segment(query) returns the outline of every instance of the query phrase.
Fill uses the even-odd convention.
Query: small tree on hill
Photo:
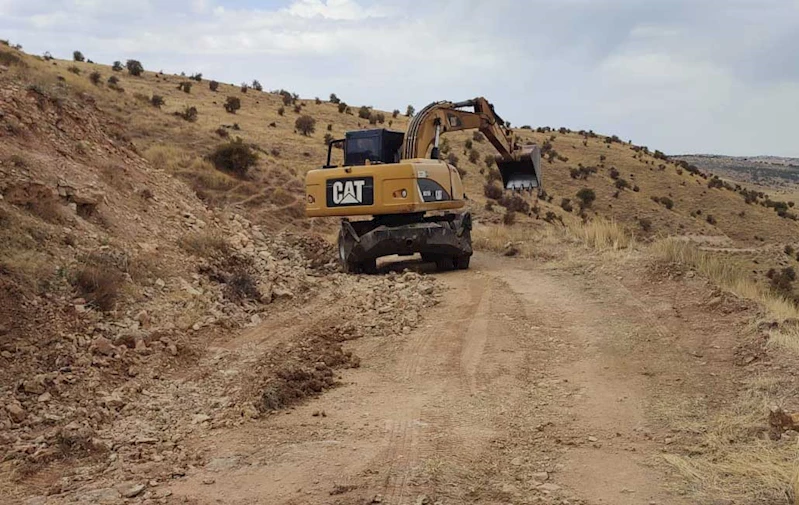
[[[216,92],[218,90],[219,84],[217,81],[213,80],[209,82],[209,88],[212,92]]]
[[[406,109],[406,114],[404,114],[408,117],[412,117],[415,113],[415,109],[412,105],[408,105]]]
[[[260,92],[263,91],[263,87],[259,81],[257,80],[253,80],[252,84],[252,88],[255,90]]]
[[[226,102],[224,105],[225,110],[229,113],[235,114],[237,110],[241,109],[241,101],[238,97],[228,96]]]
[[[338,102],[338,112],[340,113],[344,113],[347,108],[347,104],[344,102]]]
[[[342,102],[341,101],[337,96],[335,93],[331,93],[329,99],[331,103],[335,104],[339,104]]]
[[[142,64],[137,60],[131,60],[126,61],[126,67],[130,75],[135,76],[140,76],[144,71]]]
[[[122,61],[115,61],[112,66],[112,70],[117,72],[122,71],[124,67],[123,66],[121,62]]]
[[[308,115],[301,115],[295,122],[295,129],[303,135],[307,136],[314,132],[315,128],[316,120]]]
[[[85,58],[81,51],[74,51],[73,54],[73,60],[77,62],[84,62]]]
[[[577,192],[576,196],[580,202],[581,209],[585,209],[590,207],[596,198],[596,194],[592,189],[588,188],[583,188]]]
[[[208,156],[208,160],[219,170],[235,174],[240,177],[245,176],[250,168],[257,164],[258,156],[249,145],[243,143],[242,138],[237,138],[236,140],[220,145]]]

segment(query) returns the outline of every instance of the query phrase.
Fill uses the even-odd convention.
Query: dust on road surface
[[[429,310],[423,324],[410,334],[395,338],[364,338],[347,344],[361,359],[361,367],[342,373],[343,385],[293,409],[243,426],[216,430],[194,443],[202,445],[207,463],[156,491],[180,502],[203,504],[322,504],[511,503],[672,504],[687,503],[670,490],[669,469],[658,456],[669,434],[656,423],[652,413],[722,379],[707,371],[689,379],[687,369],[695,366],[690,353],[696,346],[708,349],[721,330],[719,324],[688,322],[667,299],[679,293],[636,291],[636,272],[580,273],[477,254],[471,270],[437,275],[446,287],[441,305]],[[684,340],[682,333],[701,336]]]

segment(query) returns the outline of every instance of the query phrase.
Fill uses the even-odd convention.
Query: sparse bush
[[[712,214],[708,214],[706,218],[706,220],[709,224],[714,225],[718,224],[717,223],[717,221]]]
[[[392,113],[392,118],[397,118],[400,113],[401,112],[397,109],[394,109]]]
[[[334,139],[333,135],[329,133],[326,133],[324,136],[324,143],[325,145],[329,145]]]
[[[789,297],[793,297],[793,283],[796,279],[796,271],[791,267],[787,267],[778,272],[772,269],[768,272],[767,276],[770,280],[770,284],[773,291],[783,296]]]
[[[241,92],[246,94],[249,88],[249,85],[246,83],[242,83],[240,88]]]
[[[609,174],[611,178],[615,180],[619,178],[620,174],[618,170],[614,167],[613,166],[610,170]]]
[[[72,73],[78,75],[82,74],[81,73],[81,70],[76,66],[70,66],[67,70]]]
[[[485,138],[482,133],[478,131],[474,131],[472,137],[473,141],[478,143],[483,142]]]
[[[253,80],[252,84],[252,88],[255,90],[260,92],[263,91],[263,87],[259,81],[257,80]]]
[[[279,116],[283,116],[285,113],[285,107],[282,106],[277,109],[277,112]]]
[[[640,187],[638,185],[634,185],[632,189],[633,189],[634,192],[638,192],[640,191]]]
[[[503,194],[498,203],[510,211],[526,214],[529,212],[530,208],[529,204],[524,198],[517,194]]]
[[[315,97],[315,103],[316,105],[320,105],[322,102],[322,101],[319,97]]]
[[[145,71],[142,65],[139,61],[130,59],[126,63],[126,67],[130,75],[135,76],[139,76]]]
[[[176,115],[189,122],[196,122],[198,118],[198,111],[196,107],[192,106],[186,106],[182,112],[175,112],[175,116]]]
[[[465,149],[468,150],[472,149],[473,145],[473,144],[472,140],[468,139],[467,139],[464,144]]]
[[[257,163],[258,157],[257,153],[248,145],[243,143],[242,139],[238,138],[236,140],[220,145],[208,156],[208,159],[217,169],[234,174],[240,177],[244,177],[247,173],[249,169]]]
[[[332,124],[328,124],[327,127],[327,131],[332,131],[333,127],[333,125]]]
[[[652,223],[650,219],[646,218],[639,218],[638,221],[639,225],[644,232],[650,232],[652,228]]]
[[[415,109],[412,105],[408,105],[406,109],[406,111],[405,115],[408,117],[412,117],[415,113]]]
[[[329,99],[330,102],[334,104],[338,104],[340,105],[342,103],[335,93],[331,93]],[[339,108],[339,112],[343,112],[342,108],[340,106]]]
[[[340,113],[344,113],[347,108],[347,104],[343,102],[337,102],[338,104],[338,112]]]
[[[652,197],[653,201],[657,203],[659,203],[665,207],[670,210],[674,207],[674,203],[672,199],[668,197]]]
[[[108,78],[107,82],[109,86],[113,87],[117,85],[118,85],[119,81],[118,77],[112,75]]]
[[[492,168],[496,162],[495,156],[490,154],[487,154],[484,159],[485,164],[487,168]]]
[[[479,152],[473,149],[469,152],[469,154],[468,158],[471,163],[477,163],[480,157],[480,156]]]
[[[484,194],[487,198],[495,200],[501,199],[504,193],[503,189],[492,182],[487,182],[489,183],[484,184]]]
[[[183,81],[178,85],[177,89],[181,90],[185,93],[189,94],[191,91],[192,86],[192,82],[187,81]]]
[[[230,134],[228,130],[227,129],[223,127],[219,127],[215,132],[219,137],[224,138],[228,138]]]
[[[503,217],[502,221],[504,225],[508,226],[512,226],[515,222],[515,212],[514,212],[507,209]]]
[[[622,178],[618,178],[615,182],[615,187],[620,190],[623,190],[629,187],[629,183],[624,179]]]
[[[456,155],[452,152],[451,152],[447,155],[446,159],[447,163],[457,167],[459,160],[458,156]]]
[[[122,61],[114,61],[112,66],[112,70],[116,72],[122,71],[124,67],[123,66],[121,62]]]
[[[119,297],[120,289],[124,283],[124,277],[121,272],[106,265],[84,265],[76,274],[72,282],[82,296],[92,305],[102,311],[110,311],[115,307]]]
[[[102,79],[102,75],[99,72],[95,71],[90,74],[89,78],[92,83],[96,86],[99,85]]]
[[[74,51],[73,54],[73,60],[76,62],[84,62],[85,58],[81,51]]]
[[[563,210],[570,213],[573,211],[573,207],[569,198],[563,198],[560,205]]]
[[[786,245],[784,248],[784,253],[789,256],[793,256],[795,252],[794,248],[790,245]]]
[[[723,187],[723,182],[716,176],[715,176],[709,180],[707,186],[712,189],[713,188],[719,188],[719,189]]]
[[[295,102],[294,98],[290,92],[284,90],[280,90],[279,94],[281,95],[283,105],[289,105]]]
[[[230,96],[226,98],[226,102],[224,105],[225,110],[229,113],[235,114],[237,110],[241,109],[241,100],[237,97]]]
[[[596,198],[596,194],[592,189],[588,188],[583,188],[577,192],[576,196],[580,202],[581,209],[587,209],[592,205]]]
[[[150,99],[150,101],[151,105],[155,107],[160,109],[165,103],[163,96],[159,95],[153,95]]]
[[[295,114],[300,114],[302,111],[302,106],[299,104],[295,104],[293,110]]]
[[[219,83],[217,81],[213,80],[209,82],[209,88],[212,92],[216,92],[217,91],[219,87]]]
[[[301,115],[295,122],[295,129],[305,136],[309,135],[315,131],[316,120],[308,115]]]
[[[358,117],[362,119],[369,119],[371,115],[372,112],[370,107],[365,106],[361,106],[358,111]]]
[[[554,221],[559,220],[561,219],[552,211],[547,211],[546,216],[545,214],[544,220],[549,223],[554,223]]]
[[[202,73],[197,73],[190,76],[189,79],[198,82],[202,82]]]

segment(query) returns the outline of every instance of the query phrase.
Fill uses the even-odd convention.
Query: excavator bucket
[[[514,153],[513,158],[509,159],[497,158],[497,165],[501,175],[503,183],[506,189],[515,190],[527,190],[531,191],[535,188],[541,188],[540,155],[540,150],[538,146],[525,146],[524,148]]]

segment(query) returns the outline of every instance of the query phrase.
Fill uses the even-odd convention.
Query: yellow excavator
[[[334,140],[329,144],[326,164],[320,169],[310,170],[306,176],[306,212],[309,217],[342,217],[338,241],[339,259],[345,271],[355,273],[374,273],[378,258],[391,255],[409,256],[420,253],[424,261],[434,262],[439,270],[467,269],[472,255],[471,233],[472,221],[469,212],[454,212],[465,206],[466,194],[457,168],[440,159],[440,138],[448,132],[475,129],[482,133],[498,152],[495,160],[506,190],[531,190],[541,188],[540,149],[534,145],[519,146],[515,136],[484,97],[461,102],[442,101],[430,104],[411,119],[406,133],[381,129],[348,131],[344,139]],[[343,166],[330,164],[334,147],[343,147]],[[371,219],[349,220],[355,216],[371,216]]]

